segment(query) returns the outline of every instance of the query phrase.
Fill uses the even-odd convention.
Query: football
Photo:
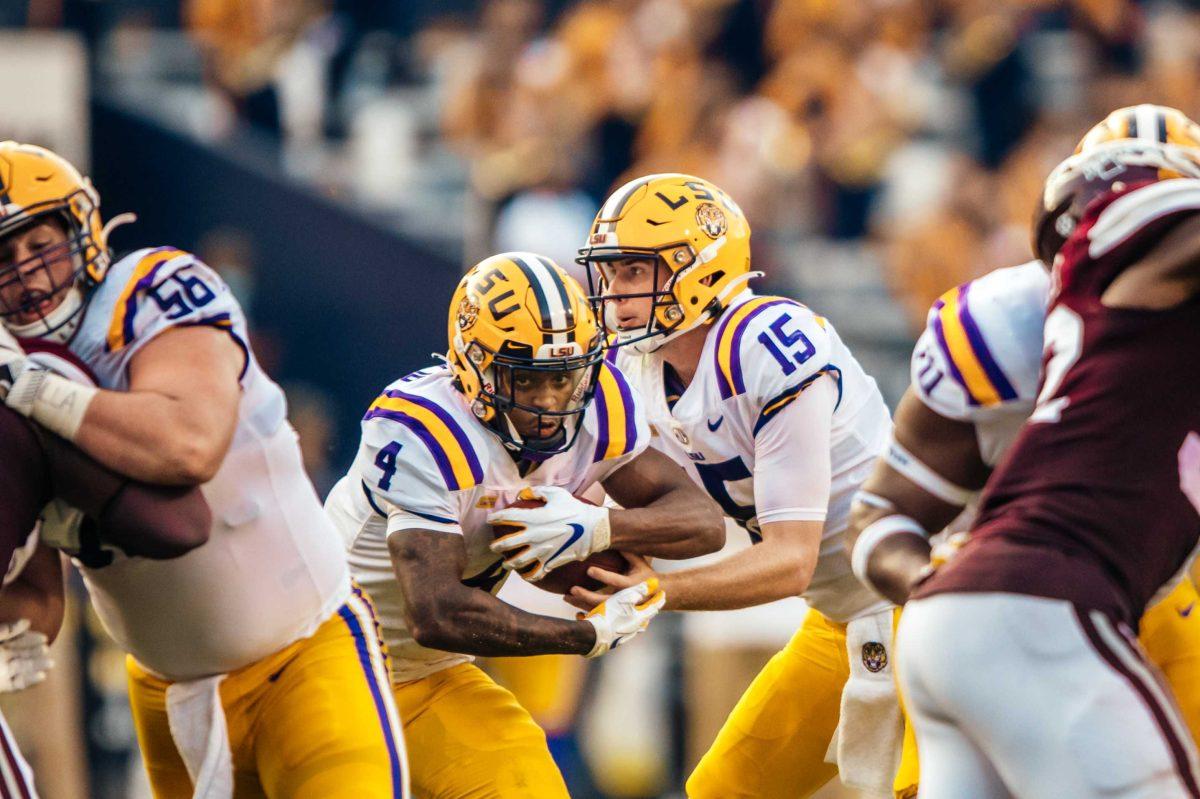
[[[532,585],[549,592],[562,595],[568,593],[572,587],[577,585],[589,590],[597,590],[604,587],[602,583],[588,576],[586,571],[592,566],[597,566],[613,572],[626,573],[629,564],[617,550],[606,550],[591,555],[587,559],[566,564],[550,572],[538,582],[530,581]],[[540,507],[544,503],[539,500],[530,500],[518,499],[507,507],[526,508]],[[493,533],[496,538],[515,532],[509,525],[492,525]],[[576,496],[582,501],[594,505],[590,500]]]

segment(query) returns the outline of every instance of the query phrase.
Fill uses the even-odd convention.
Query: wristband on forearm
[[[879,519],[868,525],[857,538],[851,556],[851,568],[854,575],[863,583],[877,593],[881,593],[869,576],[869,564],[871,555],[883,541],[897,535],[916,535],[924,540],[928,538],[928,534],[916,520],[908,516],[900,514],[893,514]]]
[[[87,410],[98,389],[75,382],[37,366],[28,366],[18,377],[12,386],[5,401],[10,408],[33,420],[45,428],[69,441],[74,441]]]

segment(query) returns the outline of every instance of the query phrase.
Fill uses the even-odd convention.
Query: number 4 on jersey
[[[388,491],[391,487],[391,481],[397,469],[397,456],[403,445],[395,440],[380,449],[375,460],[375,464],[383,472],[378,484],[379,490]]]

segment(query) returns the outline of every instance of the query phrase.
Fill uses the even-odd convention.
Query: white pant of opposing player
[[[38,799],[32,770],[20,751],[4,717],[0,714],[0,799]]]
[[[1101,799],[1170,799],[1200,797],[1196,779],[1197,755],[1174,701],[1128,631],[1100,612],[1078,609],[1069,602],[1005,593],[941,594],[909,603],[902,614],[896,647],[900,685],[919,744],[921,799]]]

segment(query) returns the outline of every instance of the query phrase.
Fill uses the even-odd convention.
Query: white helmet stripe
[[[1159,108],[1151,104],[1142,104],[1135,107],[1134,111],[1136,126],[1137,138],[1144,141],[1159,142],[1159,127],[1158,122]]]
[[[653,180],[664,176],[661,174],[653,174],[631,180],[611,194],[604,204],[597,218],[601,220],[606,220],[599,225],[596,232],[601,233],[613,232],[615,227],[615,221],[621,214],[627,201],[637,189]]]

